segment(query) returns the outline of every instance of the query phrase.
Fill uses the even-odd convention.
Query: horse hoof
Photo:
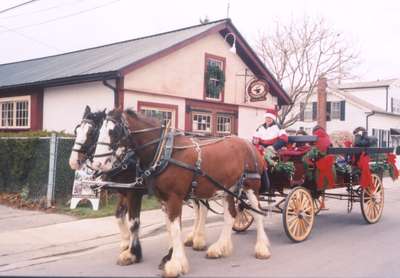
[[[193,245],[193,241],[192,240],[188,240],[184,242],[184,246],[188,247],[192,247]]]
[[[187,261],[182,263],[177,263],[179,262],[175,260],[171,260],[165,263],[163,277],[178,277],[180,274],[184,274],[188,272],[189,268]]]
[[[203,240],[194,240],[192,246],[193,250],[198,251],[204,251],[206,248],[206,242]]]
[[[225,257],[230,256],[233,250],[233,247],[231,242],[226,242],[223,244],[218,243],[220,242],[216,242],[208,248],[207,253],[207,258],[216,258]]]
[[[258,259],[269,259],[271,257],[271,253],[268,247],[268,245],[259,243],[261,244],[256,244],[255,249],[255,257]]]
[[[125,258],[125,259],[118,258],[117,263],[117,265],[121,266],[125,266],[130,265],[135,263],[135,261],[129,258]]]
[[[184,246],[188,247],[192,247],[193,245],[193,237],[189,235],[185,240],[184,242]]]
[[[119,255],[119,257],[117,261],[117,265],[124,266],[133,264],[137,262],[136,257],[131,254],[129,250],[127,250],[123,252]]]
[[[206,258],[211,259],[216,259],[222,257],[222,254],[218,248],[215,248],[212,244],[212,247],[211,245],[207,251]]]

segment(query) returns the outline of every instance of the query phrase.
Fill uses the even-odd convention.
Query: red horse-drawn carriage
[[[266,192],[262,194],[260,199],[268,204],[266,211],[282,213],[284,230],[291,241],[298,242],[305,240],[311,232],[315,219],[325,198],[333,198],[348,201],[348,211],[350,212],[355,202],[359,202],[364,219],[371,224],[378,222],[382,215],[384,204],[384,191],[382,180],[384,171],[388,170],[394,178],[398,175],[394,162],[393,148],[356,147],[344,148],[330,148],[323,153],[313,146],[318,138],[314,136],[289,136],[289,143],[303,145],[298,148],[289,148],[278,152],[275,166],[269,167],[269,187]],[[251,215],[244,207],[238,204],[239,212],[236,217],[233,229],[238,232],[247,230],[253,221]],[[345,188],[345,193],[330,193],[328,189],[336,189]]]

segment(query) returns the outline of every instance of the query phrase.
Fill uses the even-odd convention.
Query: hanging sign
[[[253,102],[262,101],[266,100],[267,95],[270,91],[268,83],[264,80],[260,79],[255,79],[250,82],[250,83],[247,88],[247,93],[250,98],[250,101]]]

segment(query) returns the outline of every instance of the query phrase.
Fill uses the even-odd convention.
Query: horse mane
[[[138,118],[139,120],[144,122],[152,126],[161,126],[161,123],[159,119],[154,118],[146,116],[142,113],[140,112],[138,113],[131,109],[126,109],[125,112],[128,116],[134,118]]]

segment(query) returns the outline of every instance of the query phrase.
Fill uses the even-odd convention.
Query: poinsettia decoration
[[[389,174],[393,180],[397,180],[399,176],[399,171],[396,165],[396,155],[392,153],[388,153],[387,156],[387,161],[389,169]]]

